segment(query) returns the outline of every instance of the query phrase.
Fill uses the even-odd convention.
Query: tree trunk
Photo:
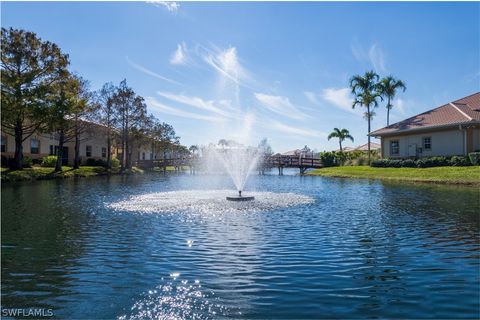
[[[390,98],[388,98],[387,103],[387,126],[389,126],[389,114],[391,106],[390,105]]]
[[[342,142],[340,138],[339,140],[340,152],[343,152],[342,146]]]
[[[75,137],[74,156],[74,169],[78,169],[80,165],[80,138],[78,133],[75,133]]]
[[[367,144],[368,150],[368,164],[370,165],[371,160],[370,145],[370,140],[371,138],[369,134],[370,134],[371,128],[371,121],[370,106],[367,106],[368,124],[368,146]]]
[[[74,135],[75,135],[74,155],[74,160],[73,167],[74,169],[78,169],[80,165],[80,135],[78,126],[78,124],[79,126],[78,119],[75,121],[77,121],[75,125],[75,131]]]
[[[22,128],[21,123],[17,122],[17,124],[15,128],[15,147],[14,164],[13,169],[20,170],[24,169],[23,168],[23,132]]]
[[[61,131],[60,134],[59,139],[59,143],[57,153],[57,159],[54,172],[61,172],[62,170],[63,151],[63,148],[65,135],[63,131]]]
[[[110,169],[111,169],[112,165],[111,164],[111,142],[110,133],[108,133],[107,140],[107,168]]]
[[[123,173],[125,172],[126,160],[126,149],[125,136],[125,132],[123,132],[122,135],[122,155],[121,168],[121,172]]]

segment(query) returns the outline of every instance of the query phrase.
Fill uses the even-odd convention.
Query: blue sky
[[[36,32],[41,38],[55,42],[70,56],[72,69],[90,81],[92,89],[98,89],[105,82],[119,83],[124,77],[138,94],[146,98],[149,111],[162,120],[172,124],[186,145],[214,142],[224,138],[255,144],[266,136],[276,152],[307,146],[319,150],[337,149],[337,140],[327,141],[327,134],[335,127],[348,128],[356,140],[348,146],[366,143],[367,122],[362,118],[362,110],[350,110],[351,97],[347,88],[350,76],[372,69],[383,75],[392,74],[406,82],[408,90],[398,95],[391,117],[394,122],[478,91],[480,78],[480,3],[265,3],[144,3],[140,2],[60,3],[20,3],[2,2],[2,26],[20,28]],[[382,102],[373,121],[372,129],[383,127],[386,121],[386,110]]]

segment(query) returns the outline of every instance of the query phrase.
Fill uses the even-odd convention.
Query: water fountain
[[[232,142],[226,148],[217,146],[212,148],[213,153],[217,161],[219,161],[231,178],[238,192],[238,195],[227,196],[225,200],[234,201],[251,201],[255,199],[254,196],[248,196],[242,195],[247,179],[257,164],[259,157],[259,153],[257,148],[247,147]]]

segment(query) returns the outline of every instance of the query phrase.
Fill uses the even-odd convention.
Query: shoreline
[[[22,170],[12,170],[8,168],[1,168],[1,183],[7,183],[28,181],[47,180],[59,179],[82,178],[115,175],[121,175],[118,168],[109,169],[99,166],[82,166],[78,169],[74,169],[68,166],[63,166],[62,171],[60,172],[54,172],[54,168],[48,167],[39,167],[25,168]],[[146,171],[138,168],[134,167],[132,169],[124,173],[125,175],[132,174],[142,174]]]
[[[456,167],[409,168],[374,168],[367,166],[344,166],[342,167],[331,167],[313,170],[305,175],[310,176],[314,176],[338,178],[365,179],[388,181],[395,182],[420,183],[463,186],[476,187],[480,187],[480,166]]]

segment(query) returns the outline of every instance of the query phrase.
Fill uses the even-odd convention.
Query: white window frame
[[[93,151],[93,149],[91,145],[86,145],[86,150],[85,148],[86,153],[86,157],[92,157]],[[90,152],[90,156],[89,154]]]
[[[399,140],[390,140],[390,155],[395,156],[400,154],[400,147]],[[396,150],[395,154],[393,151],[394,149],[393,144],[396,143]]]
[[[4,151],[1,152],[7,152],[7,136],[3,135],[1,135],[1,147],[4,148]]]
[[[432,148],[432,137],[430,136],[425,136],[427,137],[422,137],[422,144],[423,150],[428,151],[430,151]],[[425,140],[428,139],[429,139],[429,143],[430,147],[428,148],[426,148],[425,144]]]
[[[31,138],[30,141],[30,153],[33,154],[40,154],[40,140],[35,138]],[[33,146],[32,146],[34,141],[36,141],[38,143],[36,149],[37,149],[36,152],[33,152]]]

